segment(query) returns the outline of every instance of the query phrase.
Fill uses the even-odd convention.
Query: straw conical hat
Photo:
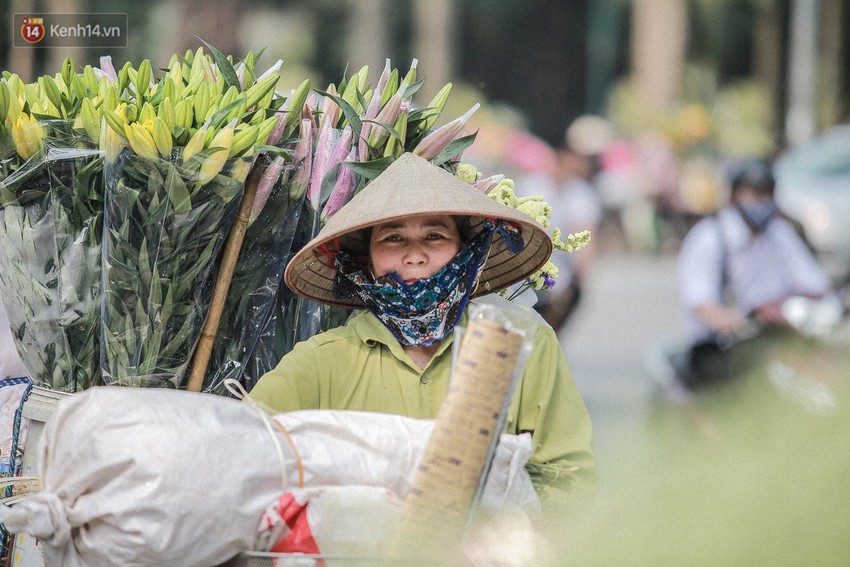
[[[494,234],[490,252],[475,295],[483,295],[500,290],[536,272],[548,259],[552,251],[552,242],[545,229],[529,216],[495,201],[472,186],[448,172],[411,153],[405,153],[377,177],[331,218],[315,238],[296,254],[285,269],[285,281],[290,288],[300,295],[326,304],[352,308],[364,308],[358,299],[341,299],[334,296],[333,287],[336,269],[327,251],[339,243],[343,248],[366,251],[368,246],[362,230],[380,223],[420,215],[469,216],[473,235],[477,234],[486,218],[503,219],[521,227],[525,248],[517,254],[509,252],[498,233]]]

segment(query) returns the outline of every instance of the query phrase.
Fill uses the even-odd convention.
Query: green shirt
[[[452,362],[452,335],[443,340],[426,369],[419,368],[385,326],[371,312],[363,311],[353,316],[345,325],[319,334],[299,344],[281,360],[276,368],[262,377],[251,392],[251,397],[280,413],[300,409],[343,409],[398,414],[414,418],[434,419],[446,394]],[[507,433],[531,432],[535,449],[527,467],[542,501],[552,504],[570,502],[585,505],[596,486],[596,473],[589,416],[570,372],[555,332],[540,318],[534,348],[510,406],[506,428]]]

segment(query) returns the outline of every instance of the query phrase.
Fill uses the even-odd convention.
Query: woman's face
[[[373,227],[369,245],[371,267],[375,278],[394,272],[406,283],[410,284],[417,280],[431,277],[447,264],[457,254],[461,247],[461,238],[454,218],[448,215],[422,215],[380,224]]]

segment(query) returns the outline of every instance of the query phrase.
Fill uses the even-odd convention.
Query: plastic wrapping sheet
[[[146,159],[135,154],[128,147],[114,148],[107,145],[106,154],[115,160],[107,159],[105,169],[105,221],[103,241],[103,293],[101,370],[105,384],[144,387],[180,387],[202,328],[211,298],[220,253],[235,216],[244,184],[245,158],[229,158],[219,173],[205,185],[199,179],[199,168],[211,155],[211,150],[199,153],[185,163],[178,148],[169,159]]]
[[[225,395],[224,380],[235,379],[249,391],[263,374],[274,368],[282,356],[290,351],[298,337],[291,329],[297,329],[293,295],[283,283],[283,274],[290,257],[306,242],[311,226],[311,218],[305,203],[306,183],[309,178],[309,163],[303,160],[297,163],[288,162],[282,168],[258,217],[248,227],[228,294],[206,378],[202,391]],[[268,170],[272,165],[272,158],[263,155],[254,166]]]
[[[263,513],[287,494],[313,487],[368,486],[401,493],[408,487],[435,423],[396,415],[349,411],[305,410],[269,416],[251,405],[216,396],[172,390],[99,387],[69,397],[58,404],[43,433],[39,457],[39,475],[44,490],[10,507],[0,507],[0,521],[13,533],[25,532],[41,541],[46,565],[217,565],[245,550],[265,551],[277,542],[276,531],[263,520]],[[524,466],[532,452],[530,435],[502,435],[483,501],[499,509],[539,512],[539,501]],[[333,514],[358,519],[357,500],[350,496],[334,507]],[[314,535],[328,544],[334,533],[313,522]],[[391,535],[388,524],[382,538]]]
[[[365,185],[366,180],[355,174],[341,162],[354,160],[351,131],[347,130],[327,129],[318,135],[312,162],[312,173],[307,193],[311,226],[309,235],[304,244],[317,235],[329,216],[351,198],[355,192]],[[298,313],[297,325],[298,333],[298,341],[307,339],[318,333],[340,325],[348,318],[350,310],[328,306],[303,298],[297,297]]]
[[[26,161],[19,156],[8,139],[0,141],[0,234],[4,245],[0,249],[0,290],[19,355],[30,376],[37,385],[71,393],[100,383],[98,363],[99,355],[100,277],[103,165],[102,154],[81,130],[75,130],[71,121],[51,120],[38,123],[44,134],[45,150]]]

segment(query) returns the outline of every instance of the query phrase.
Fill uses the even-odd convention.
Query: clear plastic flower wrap
[[[225,395],[224,381],[232,377],[249,390],[263,374],[274,368],[282,356],[292,348],[298,337],[290,329],[297,329],[294,296],[283,283],[283,272],[290,258],[309,237],[312,222],[305,199],[310,170],[310,156],[299,156],[299,144],[310,144],[310,139],[296,142],[289,156],[260,156],[253,167],[264,170],[251,218],[230,286],[202,391]]]
[[[31,139],[30,148],[0,132],[0,236],[5,244],[0,249],[0,289],[19,354],[30,376],[37,385],[72,393],[100,383],[99,359],[101,258],[103,157],[84,129],[75,127],[74,120],[44,120],[22,125],[16,136]]]
[[[106,385],[180,388],[208,310],[219,254],[234,219],[251,158],[227,158],[226,141],[218,143],[215,138],[207,149],[185,159],[185,148],[175,148],[168,160],[155,155],[140,155],[118,137],[107,140],[106,149],[103,254],[102,372]]]

